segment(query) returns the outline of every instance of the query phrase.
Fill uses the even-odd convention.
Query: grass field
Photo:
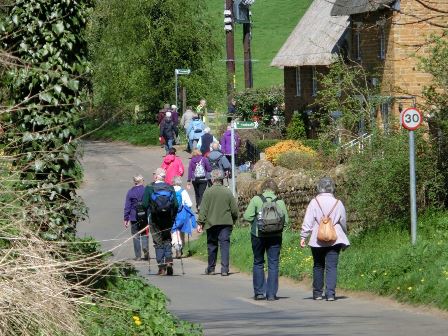
[[[254,87],[266,87],[283,84],[283,70],[270,67],[270,63],[299,21],[313,0],[279,0],[273,1],[257,0],[251,9],[252,13],[252,46],[253,72]],[[236,89],[240,90],[244,89],[244,80],[243,47],[242,43],[243,39],[242,25],[237,24],[235,30],[236,78]],[[225,33],[223,27],[223,18],[224,0],[210,0],[208,3],[210,15],[215,24],[215,28],[222,35],[223,47],[225,51]],[[225,54],[223,54],[222,61],[217,65],[221,64],[225,69]]]
[[[431,305],[448,311],[448,251],[447,247],[448,231],[448,212],[431,212],[419,217],[418,234],[418,240],[416,246],[411,245],[406,222],[385,223],[378,229],[367,231],[360,235],[350,237],[351,246],[341,253],[338,271],[338,288],[354,291],[370,292],[384,296],[392,297],[400,301],[414,304]],[[283,243],[281,255],[280,275],[300,280],[306,278],[311,278],[313,261],[309,249],[300,249],[299,244],[299,233],[286,231],[283,237]],[[245,272],[251,272],[253,259],[251,249],[249,228],[239,228],[234,229],[232,234],[231,257],[231,265]],[[206,254],[206,244],[204,235],[192,245],[192,252],[198,256],[204,258]]]

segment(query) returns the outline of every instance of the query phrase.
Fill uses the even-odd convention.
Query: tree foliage
[[[93,76],[94,104],[101,117],[106,118],[117,112],[123,112],[125,119],[130,119],[137,104],[141,110],[147,113],[139,118],[147,118],[148,110],[154,115],[164,102],[174,102],[174,68],[188,68],[193,71],[187,76],[179,76],[180,83],[187,88],[188,101],[191,106],[202,97],[207,97],[211,105],[221,89],[216,79],[217,75],[213,67],[215,61],[221,54],[221,48],[211,28],[210,20],[205,11],[206,2],[202,0],[97,0],[88,36],[94,71]]]
[[[360,130],[360,125],[366,131],[371,131],[375,126],[376,111],[379,105],[384,101],[385,97],[381,97],[379,86],[372,85],[371,80],[375,75],[365,70],[361,65],[354,63],[347,63],[341,57],[338,61],[330,65],[328,74],[321,76],[320,81],[322,88],[318,91],[315,104],[319,109],[318,119],[322,127],[322,134],[334,138],[339,136],[339,132],[343,131],[350,137],[357,137]],[[340,115],[335,117],[333,113],[337,113]]]
[[[47,239],[68,238],[73,236],[77,220],[83,215],[84,209],[81,201],[76,194],[81,172],[78,156],[76,139],[80,132],[80,113],[87,98],[87,77],[90,71],[87,59],[87,49],[83,34],[91,4],[90,0],[75,1],[71,0],[17,0],[0,24],[3,62],[2,83],[8,89],[4,102],[8,107],[3,113],[5,132],[1,140],[5,144],[4,151],[13,161],[9,167],[11,175],[15,174],[14,188],[29,190],[20,201],[24,204],[35,204],[27,209],[28,221],[42,223],[40,228]]]
[[[421,65],[424,70],[433,76],[432,84],[424,88],[423,93],[425,100],[425,110],[430,111],[428,117],[428,121],[433,147],[436,152],[437,164],[439,171],[443,174],[445,182],[445,189],[448,188],[448,163],[446,159],[448,156],[448,36],[447,38],[448,30],[443,35],[438,37],[433,37],[430,41],[430,46],[428,56],[421,58]],[[444,203],[448,203],[447,198]]]

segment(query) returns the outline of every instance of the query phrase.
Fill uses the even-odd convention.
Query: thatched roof
[[[397,0],[335,0],[333,8],[330,15],[339,16],[343,16],[347,15],[363,13],[368,12],[375,11],[382,8],[386,8]]]
[[[332,63],[338,50],[338,44],[349,24],[348,17],[341,16],[333,17],[330,14],[333,4],[327,0],[314,0],[306,12],[271,63],[271,66],[280,67],[290,67],[310,65],[328,65]]]

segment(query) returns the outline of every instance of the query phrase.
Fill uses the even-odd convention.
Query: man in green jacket
[[[221,276],[229,276],[229,260],[230,238],[233,226],[238,217],[238,210],[236,202],[231,192],[227,187],[223,186],[223,182],[224,176],[222,171],[218,169],[211,172],[211,178],[213,185],[205,191],[201,204],[198,222],[198,232],[203,232],[204,228],[207,233],[208,265],[204,274],[215,274],[215,270],[218,248],[218,241],[221,252]]]
[[[268,179],[261,185],[262,195],[253,196],[243,216],[245,220],[251,223],[251,241],[254,258],[253,265],[253,276],[254,300],[264,300],[273,301],[277,299],[279,268],[279,262],[282,239],[282,230],[276,231],[269,233],[261,232],[257,221],[262,218],[263,204],[267,201],[274,202],[284,225],[289,225],[289,219],[286,207],[284,201],[277,198],[278,190],[277,185],[273,179]],[[265,280],[264,265],[265,261],[264,258],[266,252],[268,263],[268,274],[267,281]]]

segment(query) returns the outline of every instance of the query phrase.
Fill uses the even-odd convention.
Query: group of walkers
[[[200,137],[195,137],[195,122],[206,125],[197,113],[193,113],[190,121],[183,114],[180,125],[186,128],[192,156],[188,166],[186,189],[194,188],[197,217],[192,210],[193,203],[187,191],[182,188],[182,177],[184,173],[184,166],[181,159],[176,155],[176,149],[169,145],[161,167],[156,169],[153,174],[153,182],[145,187],[142,175],[133,177],[134,185],[127,193],[124,214],[125,227],[131,226],[131,232],[133,236],[135,259],[149,260],[148,241],[148,234],[151,233],[154,245],[159,275],[173,275],[173,247],[177,258],[182,258],[185,235],[191,235],[195,227],[199,233],[206,232],[207,240],[208,263],[204,274],[211,275],[216,274],[217,253],[220,248],[221,262],[220,275],[229,276],[230,240],[233,226],[237,222],[239,215],[236,199],[224,182],[230,169],[228,154],[230,130],[225,131],[219,143],[205,127],[201,128]],[[341,250],[349,246],[347,236],[346,217],[344,205],[334,197],[334,182],[327,177],[320,180],[317,186],[317,196],[312,199],[307,207],[300,235],[300,247],[310,246],[314,262],[313,269],[313,299],[318,300],[325,298],[329,301],[335,300],[338,258]],[[265,300],[272,301],[278,299],[280,253],[282,244],[282,232],[290,223],[286,204],[279,196],[278,186],[273,179],[269,178],[262,183],[260,193],[251,199],[242,217],[246,221],[250,223],[250,239],[253,255],[253,280],[254,300]],[[167,110],[164,119],[166,125],[172,117]],[[267,258],[267,279],[265,275],[265,254]]]

